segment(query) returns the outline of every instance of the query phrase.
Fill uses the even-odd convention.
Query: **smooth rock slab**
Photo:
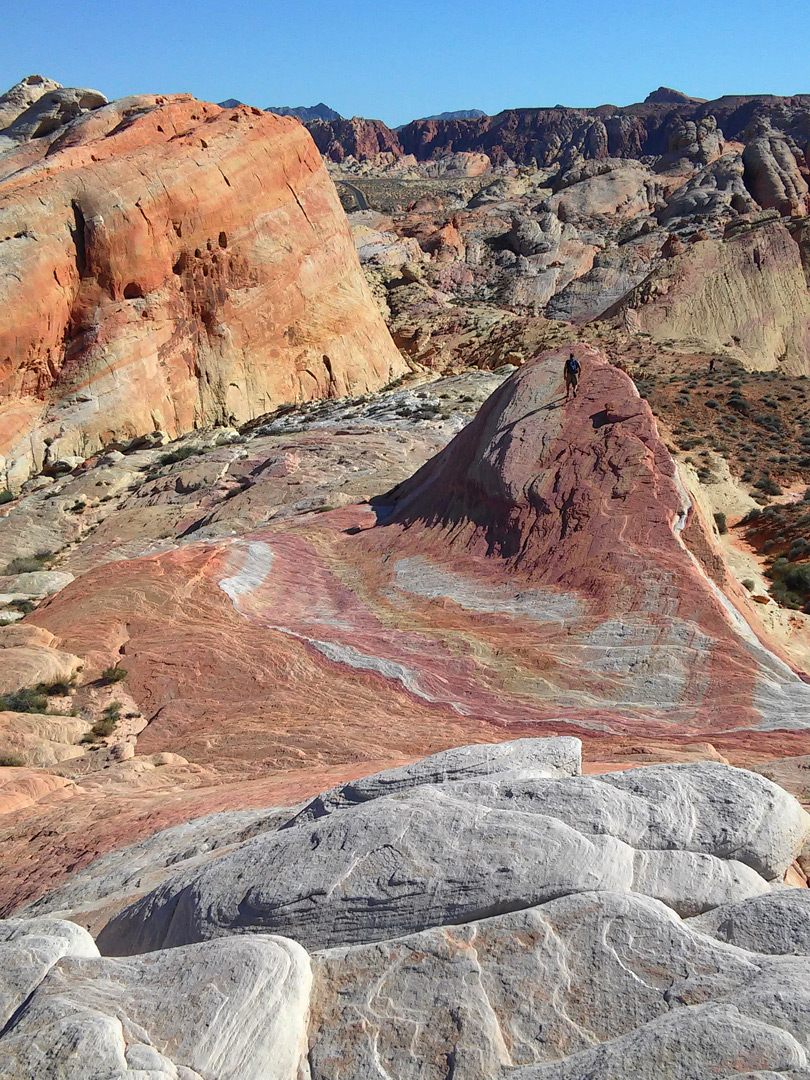
[[[356,1080],[394,1076],[399,1080],[444,1080],[452,1064],[453,1080],[489,1080],[493,1077],[522,1077],[547,1076],[587,1078],[696,1077],[744,1073],[758,1061],[769,1069],[800,1065],[810,1032],[809,975],[801,961],[750,954],[697,933],[662,904],[646,898],[605,893],[565,897],[542,906],[462,926],[437,928],[393,941],[318,953],[314,957],[310,1058],[313,1080]],[[774,997],[775,986],[792,1005],[790,1016]],[[624,1072],[601,1071],[613,1068],[623,1053],[629,1055]],[[710,1032],[723,1033],[713,1059]],[[750,1056],[759,1039],[763,1058]],[[715,1075],[714,1063],[730,1066]]]
[[[810,890],[797,888],[785,889],[737,904],[722,905],[689,921],[691,928],[747,950],[769,954],[789,954],[810,956]]]
[[[506,773],[529,774],[533,779],[570,777],[581,774],[581,740],[571,737],[521,739],[495,744],[479,744],[449,749],[405,766],[358,779],[334,788],[316,797],[288,825],[294,825],[306,821],[314,821],[336,810],[354,806],[377,798],[424,785],[445,783],[465,779],[496,776]]]
[[[655,1080],[705,1080],[709,1077],[737,1077],[741,1080],[796,1080],[810,1076],[805,1047],[786,1030],[746,1014],[731,1004],[721,1006],[709,1004],[663,1016],[638,1031],[558,1063],[507,1070],[502,1075],[502,1080]]]
[[[293,941],[259,936],[216,942],[124,960],[109,960],[75,950],[50,966],[17,1010],[0,1038],[0,1075],[9,1080],[39,1080],[44,1076],[70,1080],[137,1080],[302,1080],[306,1075],[306,1023],[311,977],[309,958]],[[6,948],[17,948],[23,961],[41,941],[56,942],[65,924],[42,919],[27,921],[30,936],[15,937]],[[85,936],[95,952],[88,934],[76,927],[77,937]],[[0,971],[0,985],[8,979],[5,966]]]
[[[563,895],[595,889],[650,892],[686,915],[695,915],[721,903],[767,892],[770,886],[751,868],[738,861],[718,859],[711,853],[667,850],[639,851],[611,835],[585,832],[542,812],[542,792],[574,781],[536,781],[538,809],[493,807],[485,784],[479,791],[471,782],[427,786],[378,799],[315,821],[252,839],[202,868],[172,878],[115,916],[99,934],[99,947],[109,955],[127,955],[245,931],[283,933],[311,949],[382,940],[431,927],[469,921],[539,904]],[[599,802],[593,801],[581,811],[599,816]]]

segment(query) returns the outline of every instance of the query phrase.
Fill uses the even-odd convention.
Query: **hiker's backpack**
[[[575,357],[569,357],[566,366],[567,370],[574,375],[578,375],[580,370],[580,365],[578,361]]]

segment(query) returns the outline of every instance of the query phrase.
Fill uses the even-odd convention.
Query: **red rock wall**
[[[367,290],[339,200],[310,136],[298,121],[245,108],[225,109],[180,97],[126,99],[101,108],[69,126],[53,140],[34,140],[0,162],[0,360],[0,448],[17,480],[41,463],[45,437],[55,440],[51,453],[87,455],[113,440],[161,428],[174,435],[209,422],[242,422],[285,402],[360,392],[381,386],[405,368]]]

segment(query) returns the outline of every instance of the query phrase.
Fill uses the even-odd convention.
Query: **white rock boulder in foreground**
[[[235,814],[214,815],[179,836],[176,829],[132,849],[140,871],[133,877],[125,853],[99,860],[34,907],[38,911],[81,913],[83,902],[116,910],[127,895],[136,898],[108,921],[96,944],[75,924],[45,917],[0,922],[0,1075],[17,1080],[43,1077],[144,1080],[446,1080],[705,1080],[709,1077],[810,1080],[810,893],[783,885],[784,873],[810,835],[810,819],[793,798],[761,776],[715,763],[652,766],[612,775],[582,777],[578,741],[566,737],[462,748],[330,790],[304,807],[247,822]],[[155,852],[158,885],[143,861]]]

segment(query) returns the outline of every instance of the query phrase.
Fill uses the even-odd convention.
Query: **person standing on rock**
[[[575,397],[577,393],[579,376],[580,372],[580,364],[572,352],[565,363],[564,370],[564,377],[566,389],[566,401],[572,389]]]

